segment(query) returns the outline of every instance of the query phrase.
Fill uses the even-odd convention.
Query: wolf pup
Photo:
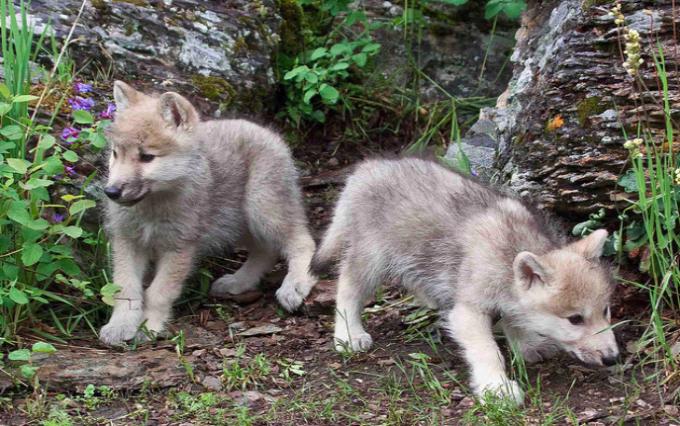
[[[366,161],[350,176],[336,206],[332,222],[312,261],[313,270],[319,273],[333,260],[340,260],[334,337],[337,350],[366,351],[372,344],[372,338],[362,327],[361,316],[364,304],[381,281],[396,280],[426,304],[440,311],[446,330],[460,346],[470,367],[472,387],[476,395],[485,396],[488,392],[521,403],[524,395],[517,383],[508,379],[504,369],[504,361],[492,333],[493,318],[500,315],[505,334],[521,351],[527,361],[538,361],[561,348],[585,363],[596,365],[613,365],[620,354],[610,324],[610,298],[613,281],[607,268],[599,262],[608,232],[599,230],[576,242],[567,243],[550,223],[518,201],[431,162],[415,159]]]
[[[121,287],[109,323],[100,330],[100,341],[113,345],[135,338],[142,322],[151,333],[161,333],[170,317],[173,302],[179,297],[184,282],[201,254],[241,244],[249,251],[248,260],[233,274],[224,275],[211,285],[212,295],[236,294],[255,288],[262,276],[274,266],[281,253],[288,260],[288,273],[276,294],[281,306],[290,311],[297,308],[317,281],[309,272],[309,265],[316,246],[309,232],[296,170],[289,150],[278,135],[253,123],[243,120],[201,121],[198,113],[189,101],[176,93],[148,96],[117,80],[113,92],[118,114],[108,131],[110,150],[108,180],[104,191],[108,198],[106,205],[106,225],[111,237],[113,256],[113,281]],[[148,289],[143,289],[143,278],[148,270],[154,273]]]

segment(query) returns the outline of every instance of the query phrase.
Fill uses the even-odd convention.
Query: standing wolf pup
[[[186,99],[176,93],[148,96],[117,80],[113,92],[118,114],[108,133],[110,147],[109,174],[105,192],[109,199],[106,205],[106,224],[112,240],[114,283],[121,287],[109,323],[100,330],[100,341],[113,345],[135,338],[142,322],[151,333],[161,333],[170,317],[173,303],[181,293],[182,285],[201,254],[240,244],[248,248],[248,259],[236,273],[224,275],[212,284],[211,295],[236,294],[255,288],[261,277],[273,267],[281,253],[288,261],[288,273],[276,294],[283,307],[290,311],[298,307],[317,281],[307,270],[316,246],[309,233],[296,171],[290,151],[278,135],[253,123],[242,120],[201,121],[198,113]],[[143,276],[153,266],[153,278],[147,289],[143,289]]]
[[[338,350],[367,350],[372,344],[372,338],[363,328],[361,318],[364,303],[381,281],[397,280],[425,303],[441,312],[447,331],[460,346],[470,367],[473,391],[480,397],[489,392],[523,402],[523,393],[518,384],[507,377],[502,356],[492,334],[493,317],[501,315],[505,336],[516,343],[527,361],[537,361],[561,348],[590,365],[615,364],[619,352],[610,324],[609,302],[613,286],[608,269],[598,262],[608,232],[599,230],[576,242],[568,244],[550,224],[519,202],[431,162],[413,159],[395,161],[366,161],[350,176],[337,204],[332,222],[312,261],[313,270],[319,272],[332,260],[340,257],[335,326],[335,343]]]

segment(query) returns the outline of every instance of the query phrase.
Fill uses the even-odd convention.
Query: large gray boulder
[[[116,78],[138,80],[149,85],[161,84],[171,90],[191,91],[220,104],[223,109],[263,110],[275,92],[274,58],[283,38],[291,38],[290,32],[295,30],[282,15],[296,13],[295,5],[288,1],[263,0],[256,2],[241,0],[219,1],[177,0],[88,0],[75,31],[70,52],[78,65],[86,64],[85,73],[111,73]],[[31,4],[31,19],[39,30],[50,20],[59,39],[63,40],[74,22],[81,4],[81,0],[33,0]]]

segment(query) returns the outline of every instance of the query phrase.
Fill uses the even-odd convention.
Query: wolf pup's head
[[[113,94],[116,106],[116,116],[114,122],[106,131],[110,149],[108,180],[104,192],[112,200],[124,206],[132,206],[151,194],[169,191],[180,187],[183,180],[190,179],[195,165],[192,160],[194,147],[188,135],[194,126],[199,123],[199,115],[192,105],[183,97],[175,93],[169,92],[157,97],[148,96],[117,80],[114,84]]]
[[[612,365],[617,362],[619,351],[611,325],[610,297],[613,289],[613,282],[609,269],[599,262],[607,236],[607,230],[597,230],[581,240],[540,256],[525,251],[520,253],[515,257],[513,265],[515,288],[521,302],[521,309],[513,315],[520,326],[551,340],[573,356],[588,364],[595,365]]]

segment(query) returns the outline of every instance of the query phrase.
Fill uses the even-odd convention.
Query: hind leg
[[[298,308],[316,283],[318,279],[309,272],[311,260],[314,254],[315,248],[315,244],[306,227],[300,226],[286,243],[283,250],[288,262],[288,272],[276,294],[279,303],[288,311],[293,311]]]
[[[334,341],[336,350],[340,352],[349,351],[366,351],[372,346],[372,338],[363,328],[361,316],[366,301],[375,290],[377,280],[367,280],[357,279],[350,265],[345,261],[341,267],[337,285],[336,307]]]
[[[238,294],[255,289],[264,275],[272,269],[278,260],[278,256],[275,250],[264,243],[258,242],[251,238],[246,239],[246,247],[248,251],[248,257],[245,263],[233,274],[225,274],[213,283],[210,290],[211,295],[217,297],[223,296],[226,294]]]

